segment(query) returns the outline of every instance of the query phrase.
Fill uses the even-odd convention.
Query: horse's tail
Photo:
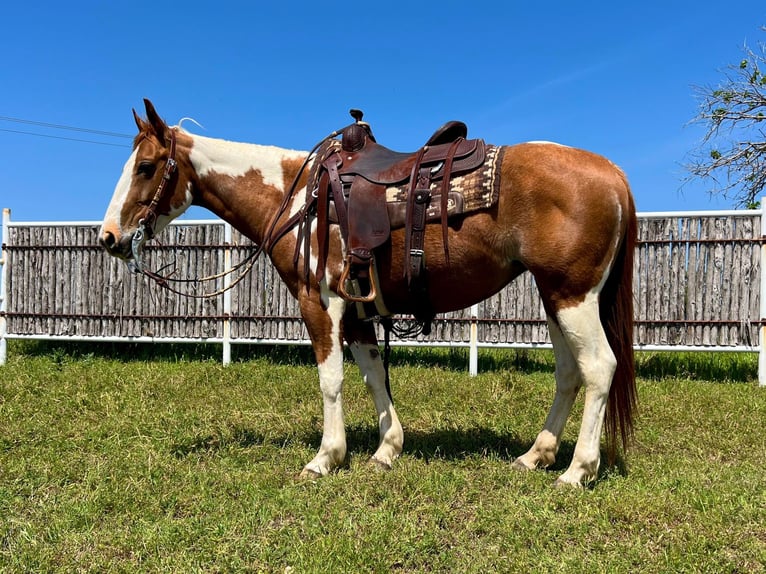
[[[634,414],[637,404],[633,347],[633,266],[634,252],[637,240],[637,223],[634,200],[628,190],[629,208],[626,213],[627,221],[625,232],[611,271],[600,295],[600,317],[611,348],[617,360],[617,364],[609,394],[606,411],[605,426],[607,449],[610,464],[615,462],[618,438],[625,450],[633,437]]]

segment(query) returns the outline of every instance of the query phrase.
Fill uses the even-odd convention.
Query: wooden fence
[[[76,340],[203,341],[223,343],[226,363],[233,343],[306,343],[308,339],[295,302],[266,258],[260,258],[250,274],[232,290],[209,300],[178,296],[128,272],[123,263],[109,256],[96,244],[100,222],[36,223],[13,223],[6,209],[3,226],[3,258],[0,309],[1,362],[5,353],[5,338],[43,338]],[[636,328],[634,336],[635,348],[761,351],[761,210],[737,211],[640,214],[634,278]],[[496,295],[469,309],[437,317],[432,334],[406,343],[415,344],[486,347],[528,347],[549,345],[545,315],[531,275],[526,273]],[[251,253],[252,243],[220,220],[176,221],[146,251],[147,263],[153,270],[167,265],[179,277],[199,277],[221,273],[229,260],[233,265]],[[191,283],[186,287],[199,292],[212,288]],[[224,287],[226,279],[219,279],[214,288]]]

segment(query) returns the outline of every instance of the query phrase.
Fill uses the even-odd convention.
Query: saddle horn
[[[344,128],[342,138],[342,147],[345,151],[354,152],[361,150],[365,145],[367,139],[376,142],[375,138],[368,123],[363,121],[363,111],[352,107],[349,112],[352,117],[356,122]]]

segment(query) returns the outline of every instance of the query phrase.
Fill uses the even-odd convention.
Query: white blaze
[[[135,165],[137,150],[134,150],[125,164],[121,175],[117,183],[110,203],[107,209],[102,226],[101,235],[103,235],[103,230],[106,225],[110,224],[116,226],[122,233],[120,213],[127,198],[131,185],[133,173],[133,166]]]

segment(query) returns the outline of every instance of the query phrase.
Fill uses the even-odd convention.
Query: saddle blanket
[[[502,163],[503,148],[498,146],[486,145],[486,162],[474,171],[458,176],[453,176],[450,180],[448,199],[448,218],[454,215],[464,214],[491,207],[497,202],[500,188],[499,170]],[[407,198],[410,186],[408,182],[403,185],[390,187],[386,191],[386,200],[392,229],[405,226]],[[427,221],[439,220],[441,216],[441,179],[431,183],[431,198],[426,214]]]

